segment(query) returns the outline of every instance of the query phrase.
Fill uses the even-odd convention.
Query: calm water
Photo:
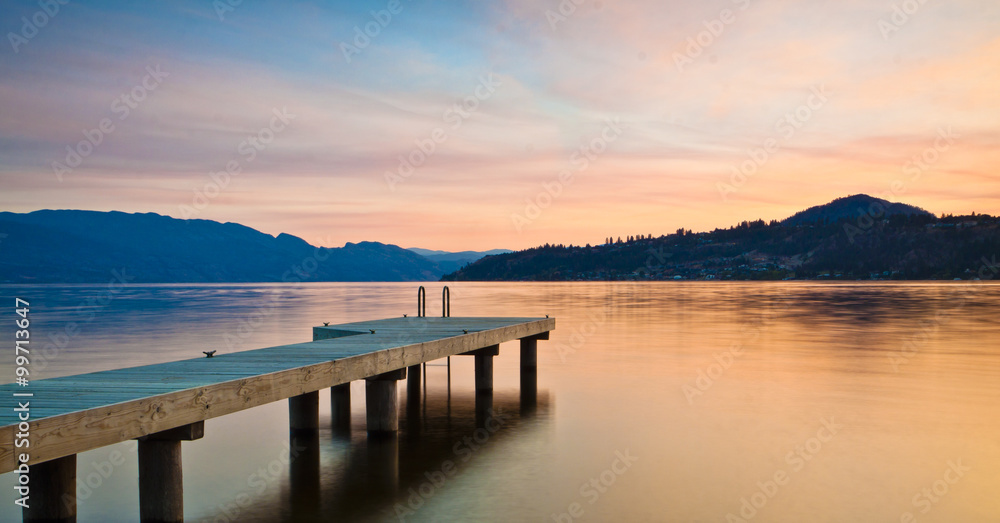
[[[375,444],[364,438],[363,383],[354,383],[353,432],[346,436],[323,430],[318,449],[294,449],[297,455],[319,454],[320,470],[289,470],[286,403],[282,402],[207,421],[205,439],[184,444],[185,506],[188,521],[301,521],[316,504],[326,520],[389,521],[775,521],[886,522],[909,521],[998,522],[1000,513],[1000,286],[991,284],[915,283],[853,284],[662,283],[452,284],[452,316],[555,316],[558,323],[550,341],[540,342],[537,407],[521,408],[517,342],[505,345],[495,363],[494,432],[476,432],[472,358],[452,358],[450,391],[446,366],[427,367],[426,399],[404,407],[398,441]],[[52,357],[35,364],[35,379],[200,356],[200,350],[244,350],[311,339],[312,325],[413,314],[416,284],[310,284],[302,285],[133,286],[109,295],[103,286],[0,287],[11,320],[14,294],[31,299],[35,338],[50,339]],[[79,455],[79,521],[138,521],[136,445],[125,443]],[[0,475],[1,521],[20,521],[13,504],[13,474]],[[430,284],[428,313],[438,313],[441,284]],[[13,381],[12,361],[0,365],[0,382]],[[321,424],[330,426],[328,394],[322,394]],[[0,336],[13,340],[12,321],[1,322]],[[80,324],[76,336],[60,337],[69,321]]]

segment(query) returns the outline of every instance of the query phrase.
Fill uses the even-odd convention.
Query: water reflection
[[[321,442],[318,434],[300,434],[291,434],[290,439],[289,467],[290,489],[289,504],[291,508],[291,518],[296,521],[312,517],[319,513],[321,496],[320,487],[320,462]]]
[[[352,409],[334,409],[338,396],[322,392],[320,437],[289,460],[288,409],[284,401],[208,421],[205,439],[184,444],[187,519],[206,522],[331,520],[398,521],[397,509],[410,521],[549,521],[579,502],[589,521],[724,521],[781,469],[792,479],[758,511],[753,521],[898,521],[909,511],[920,521],[1000,521],[1000,480],[992,472],[1000,469],[1000,316],[1000,285],[985,283],[597,283],[452,284],[452,316],[554,316],[559,321],[550,341],[539,342],[537,374],[521,374],[517,344],[505,344],[495,359],[493,400],[476,396],[473,357],[453,358],[450,366],[428,366],[414,383],[400,384],[400,433],[388,442],[366,437],[363,383],[355,383]],[[90,303],[101,287],[0,287],[0,295],[31,297],[34,334],[55,351],[38,363],[38,378],[196,357],[204,350],[243,350],[308,340],[311,325],[414,314],[414,284],[311,284],[127,287],[104,305]],[[80,505],[80,521],[134,521],[138,516],[135,452],[123,445],[79,455],[81,480],[106,469],[110,452],[121,451],[126,461],[92,483]],[[913,504],[914,496],[940,479],[949,461],[959,460],[973,468],[925,513]],[[844,427],[799,470],[787,461],[787,453],[807,444],[830,419]],[[592,504],[580,487],[609,469],[619,453],[637,458]],[[490,404],[505,419],[494,434],[485,406]],[[439,310],[439,291],[428,285],[428,310]],[[13,493],[11,474],[0,476],[0,492]],[[0,339],[12,339],[11,322],[0,322]],[[0,379],[10,380],[10,361],[0,359]],[[18,513],[0,509],[0,522],[19,521]],[[78,334],[64,337],[69,323],[77,323]],[[454,475],[442,470],[448,461],[455,464]]]
[[[318,438],[293,437],[286,504],[280,511],[282,521],[380,520],[392,519],[402,514],[407,518],[418,515],[436,494],[466,470],[480,456],[495,452],[504,440],[544,429],[544,424],[530,423],[518,414],[523,408],[520,394],[477,395],[473,393],[450,398],[434,398],[428,401],[407,396],[399,435],[367,436],[362,427],[351,434],[350,440],[344,441],[330,431],[322,431]],[[547,393],[543,391],[542,398],[532,397],[530,401],[541,413],[544,420],[550,404]],[[271,512],[268,501],[261,507],[248,506],[246,520],[256,520],[251,514]],[[320,453],[328,453],[331,459],[322,461]],[[319,467],[323,461],[329,461],[333,466]],[[275,517],[269,515],[264,521],[273,521]]]

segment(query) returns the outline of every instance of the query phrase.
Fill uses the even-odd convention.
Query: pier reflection
[[[428,400],[420,381],[408,383],[404,406],[400,406],[400,429],[397,435],[368,437],[364,426],[355,421],[352,432],[344,432],[343,419],[321,431],[318,438],[296,437],[292,441],[295,454],[290,461],[287,506],[281,513],[285,521],[316,521],[384,519],[397,517],[397,511],[416,512],[452,480],[475,464],[476,458],[493,452],[504,439],[527,436],[543,427],[550,404],[548,392],[539,393],[536,386],[518,392],[476,393],[468,390],[452,395],[435,395]]]
[[[537,368],[528,368],[526,369],[521,369],[520,376],[520,414],[522,418],[528,418],[533,416],[537,410],[538,402],[537,373]]]
[[[290,504],[292,517],[299,520],[314,516],[320,510],[320,452],[321,446],[318,434],[308,435],[293,434],[290,441],[289,454]]]

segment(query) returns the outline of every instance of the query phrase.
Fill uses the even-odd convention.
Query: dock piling
[[[182,455],[181,442],[199,439],[204,435],[204,421],[152,434],[139,438],[138,454],[139,464],[139,482],[140,522],[145,523],[179,523],[184,521]]]
[[[520,367],[522,373],[530,369],[537,369],[537,338],[533,337],[523,338],[520,341]]]
[[[421,391],[421,365],[417,365],[409,366],[407,370],[407,401],[409,402],[413,401],[419,403]]]
[[[331,410],[334,432],[341,435],[350,434],[351,426],[351,383],[346,383],[331,387]]]
[[[406,368],[366,378],[367,431],[369,436],[390,434],[395,435],[398,430],[398,410],[397,381],[406,378],[407,371]]]
[[[520,339],[520,393],[521,413],[526,416],[534,413],[537,405],[537,343],[539,339],[548,340],[548,333],[543,334],[532,336]]]
[[[477,354],[475,357],[475,380],[477,393],[492,392],[493,388],[493,355],[489,354]]]
[[[319,392],[315,391],[289,398],[289,416],[290,434],[298,436],[310,436],[314,434],[318,434],[319,424]]]
[[[29,507],[22,510],[22,519],[24,523],[56,522],[61,523],[72,523],[77,521],[76,479],[77,473],[77,463],[76,454],[67,456],[30,466],[32,485]]]
[[[493,357],[499,355],[499,345],[495,345],[463,353],[461,355],[473,355],[475,358],[475,388],[477,393],[492,393],[493,389]]]
[[[408,367],[407,375],[406,409],[407,431],[411,436],[416,436],[420,430],[421,421],[420,416],[420,409],[422,402],[422,377],[421,375],[422,365],[419,364]]]

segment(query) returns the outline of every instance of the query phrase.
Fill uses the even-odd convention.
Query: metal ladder
[[[426,317],[426,289],[421,285],[418,290],[417,304],[418,312],[418,317]],[[450,318],[450,290],[448,286],[445,286],[442,292],[442,317],[446,318]],[[423,382],[425,390],[427,381],[426,374],[426,366],[446,366],[448,371],[448,379],[449,401],[450,399],[451,371],[450,366],[450,355],[446,360],[446,364],[439,364],[423,363]]]

